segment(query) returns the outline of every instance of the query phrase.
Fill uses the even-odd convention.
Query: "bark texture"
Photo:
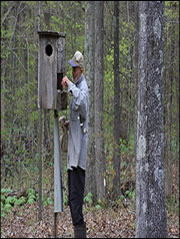
[[[94,10],[95,6],[95,2],[93,1],[86,1],[85,4],[85,12],[86,16],[85,21],[85,52],[84,56],[85,60],[85,75],[87,82],[89,90],[89,107],[88,140],[88,156],[87,160],[86,181],[86,186],[85,193],[87,194],[88,192],[92,193],[95,198],[96,196],[96,191],[95,170],[95,157],[94,128],[94,88],[95,78],[94,80],[95,74],[94,70],[95,64],[95,12]]]
[[[114,151],[113,162],[115,173],[115,175],[113,181],[113,192],[116,199],[120,196],[120,90],[119,71],[119,1],[114,1],[114,134],[115,144]]]
[[[136,238],[167,238],[167,228],[165,203],[164,166],[164,145],[163,122],[163,103],[162,99],[163,81],[163,53],[164,31],[163,33],[164,2],[159,1],[144,1],[139,3],[139,18],[140,22],[139,43],[139,80],[138,103],[137,136],[136,187]]]
[[[103,119],[103,106],[104,84],[104,63],[103,59],[104,53],[103,55],[104,50],[103,37],[103,22],[104,2],[102,1],[97,1],[96,4],[96,37],[95,58],[95,154],[96,160],[95,164],[96,170],[96,177],[97,195],[97,199],[102,199],[105,195],[104,175],[105,169],[105,165],[104,144],[104,140]]]

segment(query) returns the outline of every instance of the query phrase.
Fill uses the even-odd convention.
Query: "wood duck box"
[[[38,31],[39,37],[39,41],[38,64],[38,107],[43,109],[47,109],[62,110],[67,109],[67,93],[62,90],[61,82],[65,72],[65,33],[61,33],[49,31]]]

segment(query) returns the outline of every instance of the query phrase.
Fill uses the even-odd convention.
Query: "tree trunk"
[[[39,109],[39,143],[38,141],[39,150],[38,148],[39,154],[39,180],[38,184],[39,188],[39,202],[38,217],[39,221],[42,220],[42,213],[43,209],[42,198],[42,159],[43,161],[42,156],[42,130],[43,132],[42,125],[42,109]],[[38,25],[37,27],[39,32],[41,28],[41,1],[38,1],[38,10],[39,8],[38,15]],[[38,72],[37,73],[38,75]]]
[[[164,144],[163,121],[163,103],[162,99],[163,79],[163,53],[164,31],[163,27],[164,9],[164,2],[152,1],[144,1],[139,3],[140,30],[139,35],[139,80],[138,103],[137,141],[136,182],[136,238],[167,238],[168,235],[167,230],[165,199],[164,171]]]
[[[167,50],[167,54],[166,83],[166,94],[167,102],[166,104],[167,110],[165,115],[166,119],[166,123],[165,128],[166,136],[165,143],[166,141],[165,154],[165,158],[166,168],[165,175],[166,175],[165,179],[166,191],[166,196],[169,200],[170,199],[172,195],[173,185],[173,167],[174,159],[173,161],[172,135],[173,119],[172,115],[173,103],[173,88],[174,70],[174,64],[172,64],[174,60],[175,46],[175,41],[174,36],[175,34],[174,27],[169,27],[169,37],[173,36],[170,42],[169,46]]]
[[[175,153],[176,159],[176,185],[177,189],[176,194],[176,199],[178,203],[179,201],[179,169],[179,145],[180,141],[179,128],[179,118],[180,120],[179,108],[180,104],[179,106],[180,100],[179,102],[180,97],[179,90],[179,61],[177,61],[177,65],[175,69],[176,69],[175,79],[176,93],[176,110],[177,108],[176,117],[176,149],[176,155]],[[179,46],[180,45],[176,44],[175,53],[178,60],[179,58]]]
[[[85,22],[85,51],[84,55],[85,61],[85,75],[89,89],[89,113],[88,134],[88,156],[87,160],[86,181],[86,195],[89,191],[95,198],[96,196],[96,191],[95,170],[95,153],[94,132],[95,134],[94,127],[95,127],[94,122],[94,86],[95,82],[94,78],[95,72],[94,73],[95,59],[95,13],[94,15],[95,2],[93,1],[86,1],[85,4],[85,13],[86,17]]]
[[[25,113],[26,121],[25,125],[26,123],[25,130],[25,135],[27,139],[27,141],[29,141],[28,132],[28,124],[29,124],[28,120],[29,122],[28,118],[28,114],[29,108],[28,110],[29,104],[29,92],[28,88],[29,80],[28,63],[28,49],[27,38],[25,42],[24,55],[24,65],[25,71],[26,87],[25,103]],[[30,141],[28,144],[30,145]]]
[[[172,141],[171,133],[172,115],[172,78],[173,76],[172,67],[168,70],[167,74],[168,78],[167,76],[167,112],[166,116],[167,118],[166,123],[167,121],[166,128],[167,129],[166,136],[166,154],[165,152],[166,174],[165,182],[166,188],[166,195],[169,200],[172,194],[172,179],[173,181],[172,174],[172,170],[173,160],[172,156],[171,139]],[[171,57],[170,58],[169,64],[171,61]],[[170,54],[168,55],[170,56],[172,55]],[[170,49],[171,51],[171,48]]]
[[[16,117],[15,113],[16,105],[16,91],[18,82],[17,81],[17,64],[16,57],[18,40],[17,39],[17,27],[19,19],[19,11],[21,3],[17,1],[13,10],[14,10],[14,17],[15,21],[13,29],[12,38],[11,37],[12,43],[11,63],[11,78],[10,82],[11,95],[12,95],[9,109],[10,113],[11,129],[9,137],[10,141],[9,148],[9,150],[7,150],[10,154],[14,154],[15,152],[15,143],[14,145],[15,137],[15,121]],[[20,172],[19,174],[18,172],[18,189],[21,190],[21,186],[23,186],[20,184],[21,178],[21,169],[22,165],[20,163],[18,168]],[[14,168],[13,167],[13,172],[17,172],[16,166],[17,165],[13,164]],[[13,174],[13,178],[15,175],[16,174]]]
[[[134,75],[134,107],[133,105],[134,111],[134,120],[133,124],[134,126],[134,130],[135,148],[135,155],[136,157],[137,140],[136,142],[137,136],[136,137],[137,129],[137,103],[138,81],[138,50],[139,34],[138,35],[139,29],[139,19],[138,15],[139,11],[139,1],[135,1],[135,20],[134,37],[134,60],[133,65],[134,71],[133,69]]]
[[[130,65],[131,59],[130,52],[131,48],[130,39],[130,28],[129,11],[129,1],[126,1],[127,15],[128,32],[128,53],[127,60],[128,58],[127,65],[128,74],[127,85],[128,86],[127,93],[127,106],[128,104],[127,109],[127,134],[128,138],[127,136],[128,144],[128,149],[129,151],[130,143],[130,134],[131,120],[131,116],[130,118],[131,112],[131,86],[130,82],[131,80],[131,76],[130,69],[131,71]]]
[[[114,151],[113,162],[115,173],[115,175],[113,181],[113,192],[116,199],[120,198],[120,90],[119,71],[119,1],[114,1],[114,132],[115,144]]]
[[[96,160],[95,164],[96,170],[96,177],[97,195],[97,199],[102,199],[105,195],[104,175],[105,169],[105,164],[104,143],[104,139],[103,118],[103,106],[104,78],[104,59],[103,61],[104,54],[103,56],[104,48],[103,32],[104,12],[104,2],[102,1],[97,1],[96,4],[96,37],[95,58],[95,154]]]

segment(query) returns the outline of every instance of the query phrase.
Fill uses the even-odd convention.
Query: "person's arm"
[[[71,92],[74,97],[73,103],[72,105],[72,109],[76,111],[79,111],[83,121],[84,119],[85,121],[87,112],[88,98],[88,90],[85,88],[80,89],[75,86],[77,85],[74,84],[65,76],[62,81],[62,83],[63,87],[68,86],[68,91]]]

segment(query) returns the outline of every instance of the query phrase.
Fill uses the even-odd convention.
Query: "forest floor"
[[[48,205],[43,207],[43,214],[42,221],[38,221],[38,205],[36,201],[34,204],[25,204],[24,207],[20,207],[16,206],[7,214],[5,218],[1,218],[1,238],[54,238],[53,230],[54,232],[54,219],[53,206]],[[135,226],[136,228],[135,212],[128,207],[121,207],[123,206],[114,209],[110,208],[104,208],[98,210],[92,207],[90,208],[84,208],[84,214],[85,220],[87,224],[87,238],[135,238]],[[58,213],[58,238],[70,238],[74,237],[73,228],[70,213],[69,207],[65,207],[62,213]],[[172,215],[168,214],[168,238],[179,238],[179,219],[178,215]]]

